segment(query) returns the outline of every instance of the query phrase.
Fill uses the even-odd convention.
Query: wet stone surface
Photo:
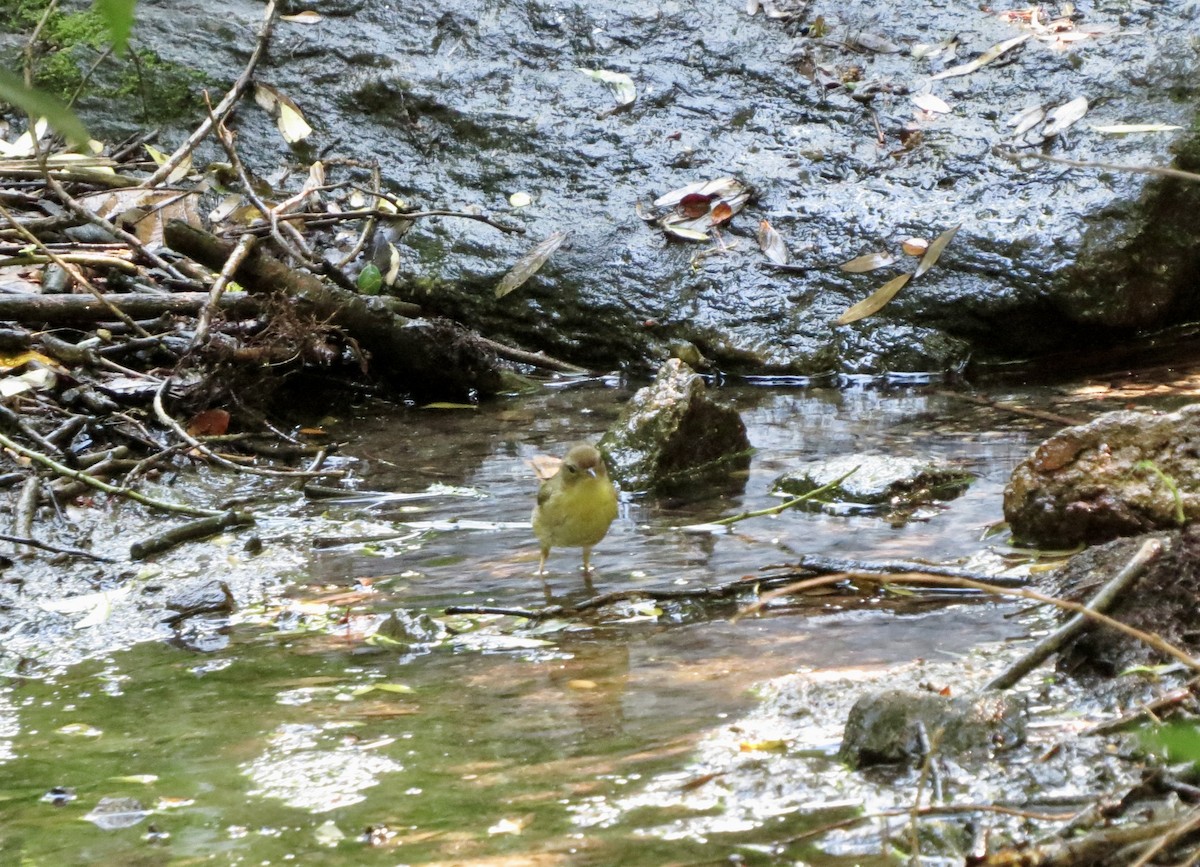
[[[1071,43],[967,0],[941,4],[813,3],[827,30],[817,38],[730,0],[714,4],[544,1],[518,4],[465,0],[442,10],[415,4],[351,6],[310,27],[281,22],[261,77],[297,101],[317,133],[290,154],[265,114],[248,105],[237,116],[242,157],[263,175],[331,146],[336,155],[380,164],[385,183],[418,206],[480,209],[525,225],[528,236],[508,236],[469,220],[422,221],[404,238],[398,292],[431,313],[451,315],[491,337],[598,367],[659,361],[674,341],[688,340],[725,372],[807,374],[941,370],[982,358],[1024,356],[1075,344],[1121,341],[1132,331],[1197,316],[1191,216],[1200,204],[1200,186],[1116,172],[1072,169],[1028,159],[1012,162],[993,149],[1018,147],[1009,118],[1038,105],[1053,108],[1085,96],[1091,108],[1081,121],[1044,144],[1051,155],[1121,164],[1197,164],[1191,139],[1200,9],[1195,3],[1077,4]],[[262,7],[225,1],[218,12],[160,0],[139,6],[138,36],[173,61],[227,83],[244,64]],[[755,189],[753,199],[712,244],[671,241],[638,218],[636,205],[688,184],[734,174]],[[910,235],[929,239],[959,223],[963,227],[934,270],[913,282],[881,313],[844,328],[832,324],[840,313],[912,263],[903,254],[890,270],[846,275],[836,265],[868,251],[891,250]],[[572,235],[536,277],[502,300],[491,291],[508,268],[536,243],[560,229]],[[754,238],[766,218],[786,241],[795,271],[772,268]],[[627,73],[637,86],[638,100],[619,112],[610,91],[579,68]],[[937,79],[936,75],[1022,34],[1030,37],[997,60],[968,75]],[[98,130],[114,137],[130,130],[130,113],[83,103]],[[1183,128],[1163,133],[1113,135],[1092,127],[1149,121]],[[948,103],[949,113],[920,111],[911,96],[928,92]],[[956,54],[921,54],[957,35]],[[513,193],[527,193],[533,204],[513,209],[507,200]],[[184,137],[180,127],[163,136],[172,145]],[[885,41],[901,50],[879,54]]]

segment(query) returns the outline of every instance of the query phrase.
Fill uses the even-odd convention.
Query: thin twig
[[[476,341],[503,359],[547,370],[570,374],[586,375],[592,372],[586,369],[546,355],[540,352],[532,352],[509,346],[491,339],[479,336]]]
[[[79,549],[64,547],[42,542],[32,538],[0,533],[0,541],[27,546],[50,552],[76,556],[96,561],[111,563],[118,561]]]
[[[217,278],[210,289],[209,299],[200,312],[192,338],[189,343],[189,351],[198,346],[206,339],[213,315],[226,288],[237,270],[253,248],[257,240],[252,234],[243,234],[232,252],[224,264]]]
[[[1076,168],[1093,169],[1138,174],[1147,174],[1193,182],[1200,182],[1200,174],[1182,170],[1156,166],[1137,166],[1075,160],[1034,152],[1020,152],[1008,150],[1000,147],[994,147],[993,152],[1005,159],[1018,164],[1024,158],[1031,158],[1042,161]]]
[[[249,83],[253,73],[267,46],[275,19],[277,0],[268,0],[253,51],[245,67],[228,92],[181,146],[151,175],[140,184],[144,188],[153,188],[166,180],[210,132],[214,122],[224,120]]]
[[[41,453],[22,446],[4,435],[0,433],[0,445],[20,455],[43,465],[60,475],[83,483],[111,495],[126,497],[149,507],[171,512],[205,517],[222,514],[221,511],[168,502],[149,497],[131,489],[109,484],[90,475],[66,466]]]
[[[302,470],[282,470],[242,465],[215,453],[202,442],[188,433],[166,410],[163,401],[163,395],[173,378],[168,376],[162,383],[155,393],[153,404],[156,416],[162,424],[169,428],[181,439],[214,463],[239,472],[268,477],[300,478],[321,477],[336,477],[345,475],[345,471],[337,470],[320,470],[313,472]]]
[[[17,222],[7,208],[0,204],[0,213],[16,231],[41,250],[47,257],[61,268],[88,291],[115,316],[134,331],[145,338],[151,336],[130,317],[106,299],[100,291],[83,274],[81,270],[48,248],[31,232]]]
[[[1023,657],[987,684],[985,689],[1008,690],[1049,657],[1086,629],[1090,622],[1084,614],[1077,614],[1050,635],[1041,640]],[[1163,545],[1160,539],[1149,539],[1144,542],[1127,564],[1086,603],[1086,609],[1094,613],[1104,613],[1128,589],[1163,552]]]
[[[992,400],[974,395],[948,390],[939,390],[933,393],[939,396],[963,400],[978,405],[1001,411],[1067,426],[1075,426],[1087,423],[1087,419],[1070,417],[1047,411],[1023,407],[1007,403]]]
[[[730,525],[751,518],[778,514],[839,486],[843,481],[858,471],[860,467],[856,466],[848,472],[827,484],[785,502],[776,506],[754,511],[749,511],[711,522],[720,525]]]

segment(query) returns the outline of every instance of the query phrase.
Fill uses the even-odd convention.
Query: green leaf
[[[1150,748],[1165,751],[1171,761],[1185,761],[1196,762],[1200,761],[1200,729],[1193,725],[1182,724],[1152,727],[1141,730],[1141,739]]]
[[[362,270],[358,276],[357,281],[357,286],[360,292],[366,295],[378,295],[380,291],[383,281],[380,269],[374,263],[369,263]]]
[[[134,8],[137,0],[94,0],[93,7],[103,20],[109,32],[109,37],[115,51],[118,55],[123,53],[127,45],[134,21]]]
[[[76,115],[63,103],[56,98],[40,90],[27,87],[18,76],[0,69],[0,102],[5,102],[35,117],[45,117],[48,123],[57,131],[62,134],[74,145],[86,145],[91,138],[86,128]]]

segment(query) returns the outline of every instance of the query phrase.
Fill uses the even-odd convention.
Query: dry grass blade
[[[837,267],[841,270],[848,273],[866,273],[891,264],[895,261],[895,257],[889,253],[880,251],[862,255],[843,263]]]
[[[934,266],[961,226],[960,224],[947,230],[938,236],[929,246],[922,257],[913,276],[920,277]]]
[[[495,295],[497,299],[502,298],[523,284],[531,277],[536,274],[554,252],[561,246],[568,236],[566,231],[555,231],[520,259],[496,286]]]
[[[902,274],[886,283],[870,296],[848,309],[836,320],[836,324],[843,325],[851,323],[871,315],[884,307],[912,278],[913,274]]]
[[[930,80],[937,80],[966,75],[976,71],[985,65],[992,62],[1013,48],[1021,44],[1030,38],[1032,34],[1027,33],[992,46],[972,61],[952,67],[932,76]]]

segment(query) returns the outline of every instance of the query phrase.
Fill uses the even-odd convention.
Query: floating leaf
[[[528,207],[532,204],[533,200],[532,196],[526,192],[515,192],[509,196],[509,206],[515,209]]]
[[[849,273],[866,273],[891,264],[895,261],[895,257],[889,253],[881,251],[861,255],[838,266],[840,270]]]
[[[713,208],[710,215],[711,224],[715,226],[721,224],[732,218],[734,212],[729,204],[722,201]]]
[[[285,22],[309,25],[319,23],[322,19],[320,14],[311,10],[307,10],[295,14],[287,15],[281,15],[280,20]]]
[[[912,277],[920,277],[934,266],[947,246],[962,225],[960,224],[947,230],[938,236],[929,246],[922,257]]]
[[[379,294],[383,283],[381,271],[374,263],[368,263],[359,273],[356,283],[358,290],[365,295],[375,295]]]
[[[910,237],[905,239],[901,243],[901,247],[904,253],[910,256],[921,256],[929,249],[929,241],[923,238]]]
[[[890,280],[869,297],[847,309],[835,322],[839,325],[845,325],[874,314],[884,307],[909,281],[913,275],[907,273]]]
[[[760,221],[757,238],[760,247],[766,256],[777,265],[786,265],[789,258],[789,253],[785,242],[781,235],[774,229],[766,219]]]
[[[1107,134],[1119,134],[1163,132],[1183,129],[1178,125],[1149,123],[1149,124],[1092,125],[1091,128],[1096,131]]]
[[[477,406],[473,404],[449,402],[440,401],[438,402],[432,402],[421,406],[420,409],[449,410],[478,410]]]
[[[949,113],[951,110],[950,106],[942,99],[932,94],[917,94],[911,97],[913,102],[919,109],[927,112],[936,113]]]
[[[502,298],[523,284],[538,271],[567,238],[568,233],[564,231],[555,231],[521,258],[501,280],[495,288],[495,298]]]
[[[932,76],[930,80],[937,80],[960,76],[969,74],[994,61],[1013,48],[1023,43],[1031,37],[1032,33],[1026,33],[992,46],[972,61],[949,68]]]
[[[619,105],[627,105],[633,103],[636,99],[636,87],[632,79],[626,74],[600,69],[595,70],[577,67],[578,71],[598,81],[605,83],[613,93]]]
[[[1051,138],[1063,132],[1083,117],[1087,112],[1089,105],[1086,97],[1080,96],[1053,108],[1046,113],[1045,124],[1041,134],[1046,138]]]

